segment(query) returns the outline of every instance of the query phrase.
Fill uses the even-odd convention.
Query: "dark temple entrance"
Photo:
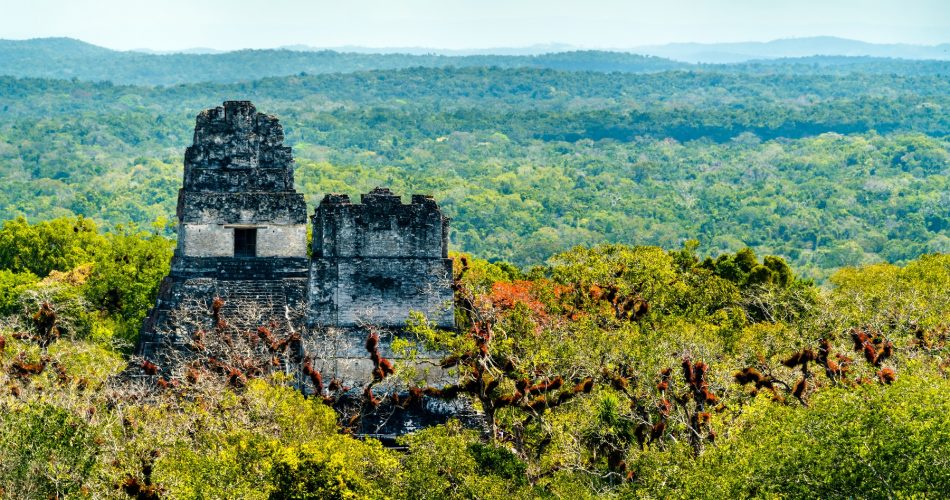
[[[256,257],[256,244],[257,228],[234,228],[234,257]]]

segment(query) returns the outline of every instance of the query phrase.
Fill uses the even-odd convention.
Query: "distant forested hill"
[[[864,57],[817,57],[750,62],[732,65],[711,64],[695,65],[662,58],[621,52],[579,51],[534,55],[449,55],[345,53],[332,51],[250,50],[210,54],[160,54],[114,51],[68,38],[48,38],[20,41],[0,40],[0,75],[113,82],[118,84],[161,85],[202,82],[245,82],[270,77],[310,74],[344,73],[371,70],[388,70],[418,67],[445,68],[483,67],[552,69],[562,71],[649,73],[673,70],[687,70],[726,73],[829,74],[867,73],[909,75],[950,75],[950,61],[918,61]]]
[[[492,66],[508,68],[527,67],[575,71],[626,72],[655,72],[685,67],[689,65],[656,57],[614,52],[571,52],[526,56],[472,55],[468,56],[344,53],[332,51],[244,50],[215,54],[155,54],[114,51],[68,38],[51,38],[19,41],[0,40],[0,75],[68,79],[149,85],[164,85],[193,82],[234,82],[255,80],[267,77],[302,74],[317,74],[417,67],[483,67]]]
[[[0,77],[0,219],[23,215],[35,220],[81,213],[109,224],[173,217],[184,147],[190,144],[195,114],[228,99],[252,99],[262,111],[279,115],[298,159],[297,184],[313,205],[327,192],[360,193],[384,184],[403,194],[433,193],[453,218],[453,248],[528,266],[574,245],[616,242],[676,247],[688,239],[699,239],[701,253],[733,252],[748,244],[760,253],[783,255],[807,276],[822,278],[837,267],[881,260],[904,262],[927,252],[950,251],[950,80],[938,74],[903,76],[895,74],[800,75],[680,71],[632,74],[493,68],[417,68],[275,78],[229,84],[205,83],[159,87]]]

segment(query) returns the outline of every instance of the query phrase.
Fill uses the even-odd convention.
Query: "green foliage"
[[[21,217],[16,219],[5,221],[0,229],[0,268],[16,273],[28,272],[38,276],[45,277],[53,271],[69,271],[80,264],[92,261],[93,252],[103,243],[92,220],[81,217],[67,217],[31,224]]]
[[[315,399],[307,399],[294,388],[255,379],[241,395],[226,391],[208,412],[198,406],[186,405],[175,417],[176,431],[155,443],[145,430],[138,438],[164,449],[154,466],[154,478],[172,497],[235,498],[361,498],[382,496],[380,490],[399,478],[394,473],[398,460],[377,443],[364,443],[339,434],[334,411]],[[161,426],[165,413],[156,408],[146,416],[153,426]]]
[[[137,72],[147,65],[177,64],[161,81],[220,80],[237,63],[247,75],[296,75],[228,84],[201,83],[164,87],[0,77],[0,218],[0,283],[0,489],[14,497],[111,496],[148,490],[172,498],[369,498],[812,497],[926,497],[948,490],[948,329],[950,325],[950,208],[946,63],[860,60],[705,66],[699,71],[634,72],[673,69],[669,62],[600,52],[501,59],[239,52],[225,58],[104,55],[86,47],[80,57],[113,61],[86,69],[133,81],[157,81]],[[454,422],[406,436],[404,455],[341,433],[336,414],[319,400],[305,398],[284,379],[253,380],[243,389],[175,380],[169,389],[128,384],[118,375],[128,363],[114,347],[130,345],[169,265],[172,227],[159,222],[173,214],[182,158],[198,111],[232,98],[246,98],[281,118],[298,160],[297,187],[313,203],[329,191],[355,195],[384,184],[403,194],[431,192],[452,220],[456,271],[467,261],[458,299],[469,300],[458,331],[438,331],[417,314],[409,327],[423,345],[457,357],[448,374],[464,381],[483,375],[475,409],[492,412],[483,434]],[[829,375],[816,359],[809,370],[789,360],[825,344],[849,371]],[[701,402],[681,366],[705,367],[701,386],[715,397]],[[736,372],[752,367],[773,386],[738,385]],[[318,71],[377,67],[378,71],[299,76],[300,63]],[[868,332],[878,343],[855,353],[854,329]],[[419,345],[406,338],[394,347],[411,359]],[[425,371],[400,367],[400,380],[417,380]],[[894,354],[878,365],[866,360],[888,347]]]
[[[46,403],[35,403],[0,413],[0,487],[4,496],[12,498],[57,498],[80,495],[84,485],[97,462],[98,448],[94,441],[96,433],[88,424],[66,409]]]
[[[96,252],[92,274],[85,287],[85,295],[94,307],[117,319],[116,337],[133,346],[146,313],[154,304],[161,279],[168,274],[174,243],[162,235],[163,228],[157,226],[154,232],[141,231],[134,226],[121,226],[114,231],[104,235],[104,245]]]
[[[524,466],[514,457],[501,450],[489,449],[479,443],[476,432],[461,429],[458,423],[453,421],[444,426],[424,430],[413,434],[405,439],[410,451],[402,462],[405,472],[403,482],[399,485],[400,496],[406,498],[531,498],[530,489],[523,488],[524,478],[515,476]]]
[[[950,488],[950,418],[950,384],[944,377],[923,373],[916,376],[908,376],[889,386],[871,386],[856,390],[829,390],[815,397],[808,408],[777,405],[763,397],[745,408],[731,435],[694,463],[688,463],[683,473],[671,483],[648,485],[661,488],[653,494],[716,498],[781,497],[855,497],[874,498],[897,497],[931,497]]]
[[[250,379],[241,389],[204,377],[173,377],[156,386],[121,374],[131,364],[114,349],[113,332],[147,306],[172,244],[159,233],[127,228],[95,235],[98,247],[63,250],[90,258],[66,272],[53,270],[45,278],[8,272],[17,307],[0,325],[0,489],[14,497],[157,495],[175,498],[458,498],[741,497],[928,497],[949,489],[950,395],[946,368],[950,362],[950,262],[947,255],[926,255],[902,267],[884,264],[839,270],[826,291],[798,277],[783,260],[747,249],[701,261],[693,241],[674,251],[645,246],[606,245],[574,248],[525,273],[511,265],[455,254],[459,303],[471,308],[457,331],[438,331],[417,314],[409,328],[419,339],[404,338],[397,347],[411,359],[420,344],[446,352],[448,375],[471,381],[474,363],[483,362],[484,395],[474,396],[475,408],[492,414],[484,433],[454,421],[402,437],[403,454],[341,432],[340,416],[320,398],[306,398],[286,375]],[[813,352],[809,376],[794,359],[822,346],[848,370],[829,375]],[[871,362],[865,345],[854,348],[856,329],[875,337],[874,356],[890,351],[882,363]],[[773,387],[739,383],[736,373],[754,367]],[[115,286],[129,308],[103,300]],[[423,374],[406,369],[399,380],[411,382]],[[22,224],[16,231],[28,233],[36,229]]]
[[[950,323],[950,254],[936,254],[923,256],[904,267],[885,264],[843,269],[834,274],[831,281],[835,286],[830,296],[836,316],[842,324],[865,324],[904,337],[912,336],[922,331],[933,330]]]
[[[467,268],[477,274],[462,276],[462,290],[478,287],[486,295],[469,301],[477,306],[472,325],[463,323],[461,334],[441,334],[417,328],[427,341],[450,352],[450,360],[478,359],[476,346],[487,345],[486,362],[512,372],[513,384],[488,369],[479,377],[502,381],[477,398],[490,414],[495,440],[467,448],[478,465],[485,447],[509,446],[524,464],[529,485],[553,492],[557,476],[568,491],[578,478],[563,472],[584,470],[585,492],[656,497],[683,496],[716,497],[834,495],[836,491],[858,491],[867,496],[914,496],[935,491],[889,464],[886,468],[868,454],[900,442],[901,426],[882,430],[894,418],[913,426],[913,415],[937,392],[946,391],[948,276],[945,255],[925,256],[903,268],[885,265],[843,270],[833,279],[836,289],[823,293],[809,281],[800,279],[782,259],[767,255],[760,260],[751,249],[700,262],[691,243],[676,251],[615,245],[575,249],[552,257],[546,267],[532,269],[529,281],[509,281],[501,274],[489,279],[485,262],[467,258]],[[924,451],[944,446],[942,403],[926,414],[927,429],[895,451],[879,451],[891,462],[910,454],[915,468],[929,467],[931,480],[940,483],[945,464],[929,459]],[[517,404],[527,384],[541,373],[542,381],[570,377],[575,383],[590,376],[595,390],[558,404],[538,396],[528,409]],[[854,355],[854,328],[885,332],[874,342],[891,342],[900,353],[874,362],[862,344]],[[735,384],[744,366],[768,374],[770,389]],[[645,314],[618,314],[632,296],[651,305]],[[704,367],[701,386],[680,375],[680,365]],[[455,453],[452,471],[467,470],[467,456]],[[811,356],[813,370],[805,374],[795,357]],[[465,383],[472,367],[459,364],[458,377]],[[841,365],[815,360],[815,349],[834,360]],[[842,464],[858,463],[859,472],[842,471]],[[927,394],[898,389],[929,386]],[[440,447],[430,452],[443,458],[450,451]],[[844,445],[845,462],[833,452]],[[794,480],[810,473],[812,481]]]
[[[571,247],[609,242],[674,247],[695,238],[703,255],[734,253],[744,248],[784,258],[802,276],[823,280],[837,268],[881,261],[901,264],[929,252],[948,252],[947,174],[950,161],[946,137],[949,87],[942,73],[912,75],[855,73],[836,75],[747,73],[728,67],[699,72],[608,74],[496,68],[427,68],[266,79],[245,83],[147,87],[65,81],[0,79],[0,109],[6,109],[0,129],[0,172],[10,179],[0,190],[0,217],[45,220],[76,214],[94,218],[109,228],[132,221],[141,224],[173,214],[181,175],[182,150],[190,143],[195,113],[228,98],[252,98],[261,110],[280,116],[298,160],[297,186],[313,205],[328,191],[356,195],[382,184],[404,194],[431,192],[453,220],[453,248],[527,268]]]
[[[754,251],[748,247],[740,250],[733,255],[723,254],[715,259],[709,258],[703,261],[702,267],[713,271],[715,275],[732,282],[744,288],[750,288],[756,286],[774,285],[780,287],[787,287],[793,283],[795,278],[789,266],[781,257],[767,256],[760,265]]]
[[[349,476],[341,464],[326,461],[323,457],[303,457],[296,459],[294,464],[284,461],[278,462],[272,471],[273,477],[274,489],[270,494],[269,498],[273,500],[333,499],[361,498],[358,494],[359,488],[356,479]]]
[[[30,272],[14,272],[7,269],[0,269],[0,315],[6,315],[15,312],[18,304],[18,299],[22,292],[39,281],[36,275]]]
[[[474,459],[478,467],[478,474],[483,475],[494,474],[511,481],[518,485],[523,485],[527,478],[527,465],[523,462],[509,450],[500,446],[480,443],[471,443],[468,450]]]
[[[31,224],[22,218],[6,221],[0,229],[0,315],[19,316],[24,324],[32,324],[32,317],[45,304],[50,305],[56,317],[57,334],[77,339],[93,336],[98,341],[128,348],[133,346],[146,313],[154,303],[160,281],[167,273],[174,243],[165,236],[165,223],[156,221],[151,232],[138,229],[135,225],[118,226],[112,232],[99,233],[90,219],[66,217]]]
[[[810,280],[801,280],[796,276],[784,259],[776,256],[765,256],[760,264],[754,251],[749,248],[743,248],[733,255],[723,254],[714,259],[708,257],[700,264],[701,268],[711,271],[715,275],[736,285],[742,293],[746,311],[753,321],[769,321],[780,320],[788,322],[798,322],[815,304],[817,299]]]

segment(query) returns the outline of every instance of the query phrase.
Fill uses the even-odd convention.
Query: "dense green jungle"
[[[262,63],[257,51],[194,58],[69,52],[61,40],[25,56],[0,44],[0,67],[25,69],[0,78],[0,378],[0,498],[942,498],[950,489],[950,73],[947,62],[857,58],[809,58],[729,65],[697,65],[612,53],[467,58],[319,53],[305,57],[286,50],[285,74],[255,74],[241,82],[203,74]],[[431,193],[451,218],[457,330],[441,331],[417,314],[408,322],[391,377],[411,388],[409,397],[469,398],[481,417],[481,426],[452,421],[399,438],[396,447],[357,437],[333,409],[334,390],[306,397],[296,380],[266,362],[288,345],[277,341],[254,371],[233,359],[169,374],[131,353],[175,246],[175,202],[196,113],[232,99],[251,99],[259,110],[279,117],[296,158],[296,185],[312,207],[327,193],[359,194],[381,185],[401,194]],[[413,360],[423,350],[438,350],[457,383],[446,387],[426,387]],[[270,324],[267,338],[291,338],[288,330]],[[94,68],[88,74],[66,74],[64,68]]]
[[[699,240],[701,253],[714,255],[747,247],[786,258],[803,275],[823,282],[837,267],[885,261],[902,264],[924,253],[950,251],[950,201],[947,194],[950,74],[944,61],[891,61],[878,71],[845,74],[747,73],[742,65],[642,74],[519,68],[417,68],[271,78],[240,83],[126,86],[109,83],[0,77],[0,219],[23,216],[32,221],[75,215],[90,217],[109,227],[130,222],[142,225],[173,217],[184,147],[188,145],[197,112],[228,99],[252,99],[260,110],[280,117],[297,158],[297,185],[313,206],[326,192],[360,193],[383,184],[406,196],[418,192],[434,194],[453,221],[452,246],[490,260],[501,259],[526,267],[573,246],[612,242],[676,247],[689,238]]]

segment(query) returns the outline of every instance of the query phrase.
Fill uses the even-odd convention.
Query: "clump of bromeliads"
[[[545,412],[569,401],[580,394],[590,393],[595,382],[592,376],[576,377],[525,370],[517,356],[496,347],[501,312],[522,303],[537,313],[542,307],[539,303],[530,299],[530,294],[518,287],[528,286],[527,282],[515,283],[513,287],[498,290],[494,297],[480,297],[463,281],[470,268],[467,258],[461,257],[459,271],[453,281],[456,310],[461,318],[459,327],[461,335],[468,340],[467,348],[446,357],[439,363],[442,369],[454,368],[460,375],[458,382],[441,388],[425,387],[420,394],[441,399],[453,399],[461,395],[466,395],[477,401],[482,410],[486,437],[492,441],[508,441],[524,452],[524,443],[517,433],[503,433],[498,424],[498,412],[507,408],[516,410],[524,416],[518,427],[524,427],[541,418]]]
[[[224,313],[225,301],[219,297],[215,297],[210,304],[210,311],[199,304],[190,304],[189,312],[182,312],[177,318],[191,334],[184,344],[161,350],[162,358],[153,360],[142,358],[138,361],[139,374],[154,382],[160,390],[179,389],[184,392],[207,383],[224,385],[236,388],[244,387],[250,379],[278,373],[288,373],[302,362],[301,334],[291,327],[284,327],[275,319],[261,320],[260,314],[247,314],[252,320],[240,317],[226,318]]]
[[[387,395],[376,390],[376,386],[395,373],[395,366],[379,350],[380,334],[371,327],[365,345],[366,351],[373,364],[370,381],[361,388],[348,387],[339,379],[325,380],[313,358],[305,354],[301,332],[296,329],[293,322],[286,318],[268,318],[266,310],[247,303],[234,304],[230,308],[221,297],[216,297],[208,304],[187,304],[175,319],[185,326],[184,330],[193,332],[183,345],[162,349],[160,359],[138,358],[131,370],[153,390],[175,392],[178,396],[191,397],[202,392],[224,386],[240,391],[252,379],[275,376],[281,377],[337,410],[345,432],[358,429],[361,417],[382,403],[382,398],[391,397],[396,404],[405,406],[411,402],[399,398],[398,394]]]
[[[60,358],[62,354],[58,351],[54,353],[49,347],[60,338],[68,337],[75,329],[68,319],[61,318],[57,305],[49,301],[43,300],[35,305],[35,310],[26,309],[25,313],[26,321],[15,321],[9,325],[13,331],[6,336],[0,334],[0,368],[7,376],[0,376],[0,380],[7,379],[2,390],[16,398],[30,398],[29,394],[37,394],[42,393],[51,386],[63,389],[73,389],[81,392],[92,389],[90,380],[82,376],[77,376],[69,373]],[[17,351],[7,363],[3,363],[3,351],[9,347]]]
[[[874,380],[862,375],[851,376],[857,367],[856,358],[840,353],[835,353],[830,340],[826,338],[820,338],[813,347],[805,347],[793,353],[782,360],[782,365],[798,372],[797,380],[790,384],[775,373],[760,356],[758,366],[748,366],[734,374],[735,381],[742,386],[751,386],[753,395],[762,390],[769,391],[777,402],[784,402],[789,394],[807,407],[807,395],[818,387],[814,369],[824,374],[828,382],[834,386],[852,386],[869,383],[875,380],[882,384],[890,384],[896,380],[896,373],[893,367],[883,364],[894,356],[895,350],[893,342],[885,337],[881,331],[870,327],[851,328],[848,332],[855,353],[863,357],[875,376]]]

